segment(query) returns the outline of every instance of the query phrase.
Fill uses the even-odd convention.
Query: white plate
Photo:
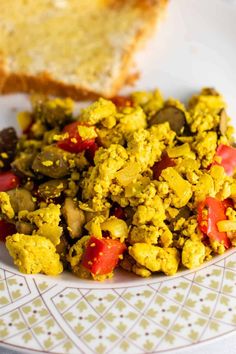
[[[66,273],[56,278],[41,276],[25,276],[17,272],[2,244],[0,250],[0,340],[2,344],[26,351],[57,353],[112,353],[117,354],[158,353],[185,347],[204,342],[234,331],[236,327],[236,296],[234,290],[236,278],[236,252],[232,249],[222,257],[218,257],[195,272],[186,271],[171,278],[158,276],[147,279],[141,279],[123,272],[118,272],[113,280],[101,283],[80,280]],[[150,89],[159,87],[166,96],[173,96],[184,100],[204,86],[214,86],[223,93],[229,105],[229,113],[236,118],[236,60],[235,37],[236,2],[231,0],[171,0],[165,21],[161,25],[157,34],[137,59],[139,69],[143,75],[134,89]],[[21,95],[0,97],[1,117],[1,126],[8,126],[15,123],[15,112],[29,107],[28,97]]]

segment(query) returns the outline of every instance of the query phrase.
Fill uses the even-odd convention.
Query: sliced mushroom
[[[8,191],[7,194],[8,194],[10,198],[10,202],[15,213],[17,213],[22,210],[33,211],[35,210],[35,203],[33,200],[32,194],[27,190],[23,188],[18,188]]]
[[[10,164],[13,160],[16,152],[16,148],[18,140],[16,132],[14,128],[10,127],[0,131],[0,161],[1,163],[0,168],[3,169],[8,169],[10,166]]]
[[[16,173],[18,175],[21,177],[34,177],[34,174],[32,170],[32,164],[34,160],[35,157],[34,154],[28,154],[24,152],[23,152],[12,162],[11,166],[12,168]]]
[[[129,225],[133,224],[132,223],[133,217],[135,213],[134,208],[133,208],[129,206],[127,206],[124,210],[126,218],[126,223]]]
[[[82,230],[83,226],[85,223],[85,215],[83,211],[79,208],[77,206],[73,200],[72,198],[66,198],[64,204],[62,208],[62,213],[66,221],[68,227],[67,228],[71,237],[73,238],[77,238],[81,236],[82,234]]]
[[[228,119],[225,109],[223,108],[220,112],[219,114],[220,116],[219,130],[222,135],[225,135],[227,128],[228,123]]]
[[[34,229],[34,226],[31,224],[27,222],[21,221],[17,221],[16,224],[16,228],[18,233],[24,234],[27,235],[31,235]]]
[[[68,112],[68,107],[59,104],[53,103],[55,104],[50,104],[50,100],[45,97],[44,96],[39,94],[36,94],[31,97],[31,100],[33,108],[33,113],[35,120],[37,120],[41,121],[45,123],[51,127],[56,127],[65,125],[70,122],[71,122],[72,118],[72,116],[70,112]]]
[[[52,179],[54,180],[50,180],[44,183],[39,185],[38,190],[40,196],[45,200],[52,199],[60,197],[61,193],[67,188],[67,184],[66,180],[60,179]]]
[[[186,124],[186,120],[185,115],[183,111],[175,107],[171,106],[167,106],[158,111],[150,120],[149,125],[151,126],[156,124],[160,124],[165,122],[169,122],[170,126],[171,129],[176,132],[177,135],[180,135],[183,131]]]
[[[183,218],[187,220],[188,220],[191,214],[191,212],[190,208],[186,205],[187,206],[182,207],[179,211],[178,215],[176,216],[175,220],[180,220],[178,219]]]
[[[46,148],[37,155],[33,162],[33,163],[32,167],[35,172],[38,173],[45,175],[52,178],[60,178],[64,177],[70,173],[69,168],[69,163],[67,157],[68,154],[64,151],[53,145]]]

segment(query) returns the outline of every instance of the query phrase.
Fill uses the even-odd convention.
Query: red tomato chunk
[[[103,275],[111,273],[118,263],[120,254],[121,256],[126,249],[125,244],[117,240],[106,238],[99,239],[93,236],[91,236],[87,245],[82,261],[82,265],[89,270],[92,274],[97,275]]]
[[[167,153],[164,153],[162,156],[160,161],[155,162],[152,168],[153,172],[153,178],[157,180],[158,180],[163,170],[169,167],[173,167],[176,165],[175,161],[168,156]]]
[[[64,127],[63,132],[63,133],[67,133],[67,137],[59,141],[58,141],[57,145],[62,149],[72,153],[79,153],[90,148],[95,142],[95,138],[91,139],[85,139],[83,140],[79,133],[78,128],[78,126],[82,125],[86,125],[86,124],[79,122],[74,122]]]
[[[228,249],[231,245],[230,239],[227,237],[227,233],[218,231],[217,223],[220,221],[227,220],[226,211],[226,203],[215,198],[211,197],[207,197],[204,201],[199,204],[198,209],[198,216],[197,218],[199,229],[205,234],[213,241],[217,241],[223,244]]]
[[[0,173],[0,191],[2,192],[10,190],[15,188],[19,186],[20,182],[20,179],[14,173],[10,172],[2,172],[4,173]]]
[[[221,158],[221,162],[216,161],[212,164],[214,165],[216,164],[222,166],[224,169],[227,175],[232,176],[235,170],[236,166],[236,148],[222,144],[220,144],[217,149],[215,157],[219,157]]]
[[[127,107],[131,107],[133,104],[132,100],[130,96],[116,96],[111,99],[111,100],[117,107],[122,108]]]

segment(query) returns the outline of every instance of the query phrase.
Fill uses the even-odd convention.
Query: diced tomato
[[[222,144],[220,144],[217,149],[215,156],[215,157],[219,157],[221,158],[221,162],[215,161],[214,160],[213,165],[219,165],[223,167],[227,175],[232,176],[236,168],[236,148]]]
[[[199,204],[198,209],[198,214],[197,218],[199,229],[205,234],[213,241],[217,241],[224,244],[225,248],[229,248],[231,244],[230,240],[227,236],[227,232],[218,232],[217,222],[228,219],[225,213],[226,209],[224,202],[212,197],[207,197],[204,201]]]
[[[131,107],[133,104],[131,97],[127,96],[116,96],[111,99],[111,100],[118,108]]]
[[[108,274],[113,271],[117,264],[119,260],[119,256],[122,255],[126,248],[125,244],[117,240],[106,238],[99,239],[93,236],[91,236],[87,245],[82,261],[82,265],[89,270],[92,274],[97,275],[103,275]]]
[[[9,172],[2,172],[4,173],[0,173],[0,191],[2,192],[10,190],[15,188],[19,186],[20,182],[20,181],[19,177],[14,174],[15,173]]]
[[[230,208],[234,208],[234,203],[232,199],[230,198],[228,198],[222,201],[222,202],[224,206],[226,212],[226,209],[230,207]]]
[[[74,122],[64,127],[63,132],[64,133],[68,133],[68,136],[58,142],[57,144],[61,149],[74,153],[78,153],[90,148],[95,142],[95,138],[91,138],[85,139],[83,140],[79,133],[78,128],[78,126],[83,125],[89,126],[84,123],[78,122]],[[94,126],[93,129],[95,129]]]
[[[206,206],[205,201],[203,201],[198,205],[197,214],[197,218],[198,226],[201,232],[206,235],[208,230],[208,216],[207,212],[205,216],[204,211],[204,210]]]
[[[85,152],[85,156],[89,163],[92,165],[94,164],[94,157],[96,152],[99,148],[98,144],[95,141]]]
[[[174,160],[169,157],[167,153],[164,153],[162,156],[160,161],[155,162],[152,168],[153,174],[153,178],[156,180],[158,180],[163,170],[169,167],[174,167],[176,164]]]
[[[6,242],[5,241],[6,237],[14,234],[15,232],[16,234],[16,228],[14,224],[9,223],[4,220],[0,220],[0,241]]]

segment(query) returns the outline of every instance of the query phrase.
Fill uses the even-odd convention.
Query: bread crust
[[[8,73],[2,68],[0,71],[1,80],[0,83],[0,90],[1,94],[18,93],[20,92],[25,93],[32,93],[36,92],[43,93],[47,95],[52,95],[62,97],[70,97],[76,100],[82,100],[94,98],[98,96],[98,93],[88,91],[83,89],[78,86],[70,85],[55,80],[46,72],[36,76],[28,75],[23,73],[19,74],[12,73]]]
[[[41,92],[47,95],[52,95],[62,97],[70,97],[76,100],[86,100],[96,98],[101,95],[108,98],[114,97],[126,82],[128,75],[128,71],[133,57],[133,53],[137,50],[140,45],[150,33],[157,20],[162,16],[168,1],[169,0],[136,0],[138,7],[146,8],[149,7],[155,9],[149,19],[149,23],[144,30],[138,32],[129,48],[127,49],[122,58],[122,71],[117,79],[113,83],[112,89],[106,94],[88,90],[78,85],[69,85],[55,79],[46,71],[41,73],[36,76],[33,76],[26,73],[17,73],[7,72],[6,67],[4,64],[3,59],[0,58],[0,94],[19,93],[19,92],[26,93]],[[117,6],[124,0],[111,0],[111,6]]]

